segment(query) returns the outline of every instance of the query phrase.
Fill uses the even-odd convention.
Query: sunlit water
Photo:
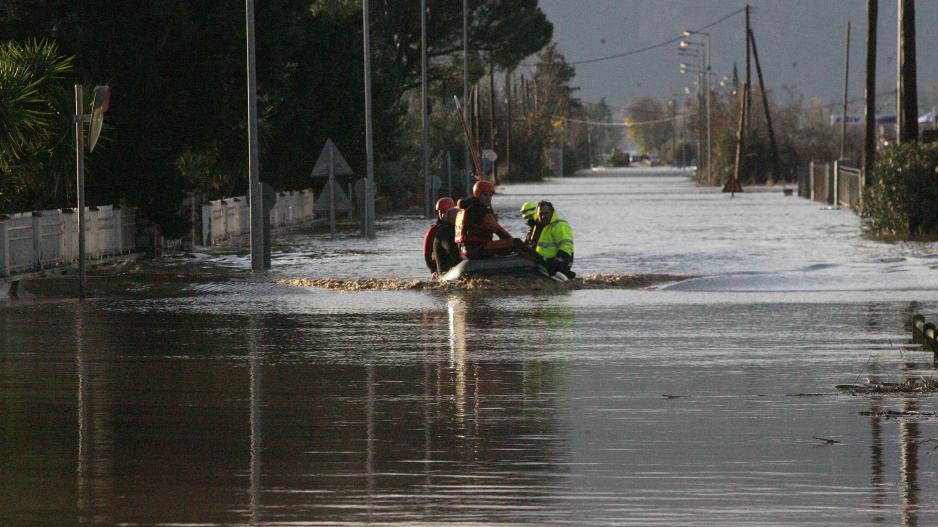
[[[279,235],[271,274],[252,278],[243,254],[211,253],[144,264],[143,272],[91,283],[93,298],[80,304],[41,284],[30,284],[25,300],[0,304],[0,525],[347,525],[938,525],[938,398],[934,396],[853,396],[839,393],[835,385],[936,375],[934,357],[909,344],[909,316],[917,311],[938,320],[936,244],[887,244],[861,238],[857,216],[770,189],[751,189],[735,196],[693,186],[686,177],[665,171],[609,170],[585,177],[500,187],[494,203],[509,231],[523,232],[515,210],[527,199],[549,199],[575,229],[577,272],[663,274],[689,277],[654,289],[574,291],[541,295],[399,291],[344,292],[277,285],[276,278],[424,277],[420,240],[428,220],[395,215],[380,221],[378,241],[361,241],[348,229],[333,242],[321,231]],[[881,410],[918,411],[919,417],[888,418],[862,415]]]

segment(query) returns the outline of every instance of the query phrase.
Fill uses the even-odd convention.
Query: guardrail
[[[78,216],[72,209],[48,210],[0,216],[0,277],[9,277],[14,274],[32,272],[78,261]],[[134,209],[109,206],[85,207],[86,258],[97,259],[132,252],[135,248],[136,225]]]
[[[248,234],[250,230],[250,213],[248,200],[244,195],[212,201],[202,206],[202,244],[207,246]],[[314,216],[314,193],[310,188],[301,191],[283,192],[277,193],[277,200],[270,212],[271,228],[295,225],[311,220]]]

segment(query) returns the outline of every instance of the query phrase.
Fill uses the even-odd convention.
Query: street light
[[[683,76],[689,71],[696,71],[694,86],[695,84],[695,89],[698,99],[698,110],[699,112],[700,105],[701,87],[700,78],[702,71],[699,65],[686,63],[680,63],[680,72]],[[697,164],[699,169],[701,147],[700,129],[698,126],[697,143]],[[684,87],[685,94],[690,95],[692,90],[688,87]]]
[[[707,130],[707,176],[709,185],[713,186],[711,160],[712,160],[711,137],[711,98],[710,79],[711,63],[710,56],[711,42],[709,33],[701,31],[689,30],[684,30],[683,35],[688,37],[698,35],[703,35],[706,39],[706,43],[698,43],[685,40],[681,41],[681,47],[686,48],[693,45],[699,46],[703,48],[705,52],[705,72],[706,108]]]

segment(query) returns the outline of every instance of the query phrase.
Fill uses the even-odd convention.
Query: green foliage
[[[68,153],[70,143],[69,94],[62,79],[71,69],[72,58],[60,56],[57,45],[48,41],[30,40],[23,44],[8,42],[0,44],[0,171],[4,175],[0,179],[0,210],[9,212],[55,206],[64,199],[66,174],[70,159]]]
[[[922,144],[911,142],[885,150],[877,160],[864,188],[861,213],[865,229],[874,234],[904,238],[933,236],[938,233],[938,160],[938,144]]]
[[[88,156],[88,203],[97,204],[124,202],[138,207],[170,237],[184,231],[177,209],[186,191],[198,190],[207,198],[243,193],[247,186],[244,4],[185,0],[138,2],[44,0],[40,2],[4,2],[0,11],[0,34],[22,43],[31,38],[54,38],[65,55],[74,55],[75,77],[112,86],[112,101],[105,121],[112,131],[108,148]],[[261,179],[284,191],[318,184],[308,176],[326,138],[332,138],[357,174],[365,174],[362,29],[361,2],[356,0],[267,0],[255,10]],[[413,161],[419,159],[404,101],[419,79],[419,2],[371,0],[374,137],[378,186],[392,191],[402,181],[413,187]],[[472,82],[482,76],[482,60],[492,59],[500,67],[511,67],[549,42],[552,28],[535,0],[470,1],[470,37]],[[462,13],[449,0],[429,0],[429,47],[433,83],[461,83],[462,33]],[[0,133],[11,146],[44,130],[55,151],[58,139],[69,137],[69,105],[21,105],[0,110]],[[19,203],[38,202],[28,196],[50,196],[42,203],[65,206],[65,182],[46,162],[34,168],[45,180],[25,180],[17,187],[2,187],[5,196],[15,196]],[[0,90],[11,102],[35,97],[34,88],[7,60],[0,60],[0,68],[11,71],[0,83]],[[448,149],[462,142],[458,136],[440,144]],[[453,89],[443,98],[451,105]],[[453,125],[446,124],[446,134],[454,134]]]

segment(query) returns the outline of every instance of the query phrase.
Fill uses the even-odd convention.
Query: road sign
[[[484,151],[483,149],[483,157],[491,162],[493,162],[497,161],[498,157],[497,153],[493,150],[489,149],[485,149]]]
[[[328,177],[330,174],[335,175],[348,175],[353,174],[353,171],[331,139],[327,140],[317,160],[311,175],[313,177]],[[332,171],[330,171],[330,149],[332,153]]]
[[[315,201],[314,208],[315,212],[328,212],[330,209],[330,194],[334,189],[334,203],[336,211],[346,211],[351,209],[351,202],[349,198],[343,190],[341,186],[335,183],[334,177],[324,186],[319,198]]]
[[[100,134],[103,122],[103,115],[109,109],[110,97],[110,88],[106,85],[95,87],[94,92],[91,119],[91,123],[89,131],[88,148],[89,152],[93,151]]]

